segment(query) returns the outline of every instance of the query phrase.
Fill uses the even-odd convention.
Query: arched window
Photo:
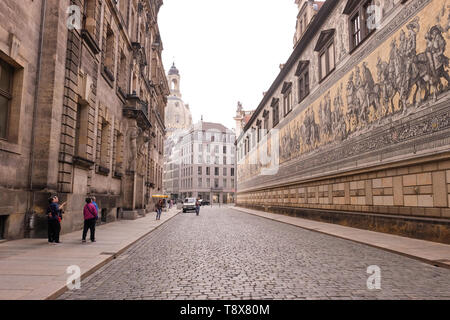
[[[177,86],[177,80],[175,79],[173,79],[171,83],[171,90],[176,90]]]

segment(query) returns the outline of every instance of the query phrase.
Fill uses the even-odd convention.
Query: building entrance
[[[6,221],[8,216],[5,215],[1,215],[3,216],[0,216],[0,240],[4,239],[6,235],[5,236],[6,225]]]

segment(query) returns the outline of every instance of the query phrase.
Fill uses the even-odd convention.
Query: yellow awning
[[[169,196],[167,195],[152,195],[152,198],[169,198]]]

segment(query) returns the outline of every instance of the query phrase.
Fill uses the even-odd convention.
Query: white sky
[[[231,129],[235,127],[234,118],[238,101],[242,102],[245,110],[256,109],[263,97],[262,93],[268,90],[280,71],[279,65],[286,62],[292,52],[297,10],[295,0],[165,0],[158,19],[162,40],[164,45],[163,58],[166,74],[170,68],[174,59],[181,76],[181,91],[184,102],[190,105],[194,123],[203,115],[204,121],[221,123]]]

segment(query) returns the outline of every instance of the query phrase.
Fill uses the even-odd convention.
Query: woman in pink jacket
[[[91,242],[96,242],[95,237],[95,230],[96,222],[98,218],[98,213],[96,207],[92,203],[92,199],[90,198],[86,198],[86,204],[83,211],[84,217],[84,225],[82,238],[82,242],[85,243],[86,241],[86,237],[88,229],[90,230],[90,236]]]

